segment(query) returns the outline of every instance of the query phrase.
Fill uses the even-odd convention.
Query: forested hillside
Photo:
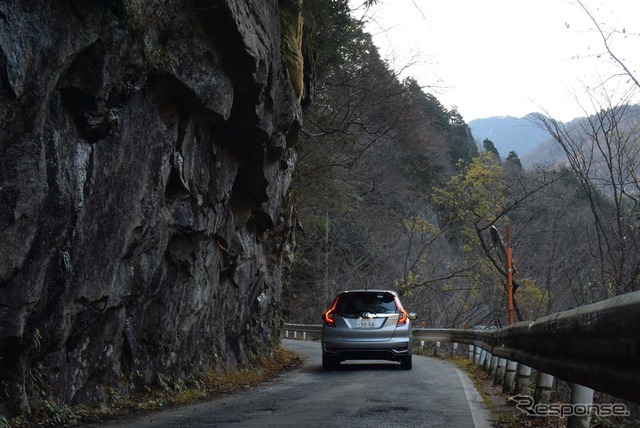
[[[305,115],[298,170],[296,174],[296,200],[299,218],[298,245],[291,284],[286,290],[286,317],[292,321],[317,323],[321,313],[337,290],[357,288],[389,288],[398,290],[409,308],[420,315],[420,321],[431,327],[454,327],[466,324],[501,325],[506,323],[505,271],[492,246],[488,230],[494,225],[503,235],[508,225],[512,234],[515,269],[517,318],[530,319],[552,312],[592,302],[638,288],[638,281],[631,271],[639,266],[635,222],[636,208],[629,192],[614,201],[571,168],[523,170],[516,157],[503,161],[491,151],[478,153],[468,125],[456,111],[447,109],[414,79],[401,79],[390,69],[358,22],[349,17],[346,2],[308,0],[307,7],[328,3],[343,5],[324,15],[315,28],[326,36],[326,43],[315,46],[318,63],[315,102]],[[626,219],[617,231],[611,219],[617,213]],[[326,53],[341,52],[337,57]]]

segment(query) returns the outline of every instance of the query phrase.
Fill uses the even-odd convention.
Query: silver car
[[[416,314],[410,314],[403,308],[396,292],[385,290],[354,290],[341,292],[335,299],[332,307],[323,314],[322,342],[322,361],[324,370],[334,370],[343,360],[364,360],[379,359],[399,361],[403,370],[412,369],[412,338],[410,321],[416,318]]]

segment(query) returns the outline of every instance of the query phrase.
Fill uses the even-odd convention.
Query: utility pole
[[[511,238],[510,233],[510,229],[508,226],[506,229],[506,258],[507,280],[507,289],[508,311],[508,324],[510,325],[514,323],[514,312],[513,289],[513,278],[512,257]]]
[[[324,279],[323,281],[325,298],[324,299],[324,304],[331,304],[330,300],[329,287],[329,230],[330,224],[328,210],[325,210],[325,233],[324,242],[325,246],[324,263]]]
[[[491,226],[490,231],[491,238],[493,242],[493,245],[500,259],[504,264],[507,275],[507,295],[508,317],[508,324],[510,325],[514,323],[514,313],[513,286],[513,272],[512,259],[511,236],[509,227],[506,228],[506,246],[503,242],[497,229],[495,226]]]

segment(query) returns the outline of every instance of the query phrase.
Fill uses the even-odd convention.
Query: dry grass
[[[462,358],[457,364],[467,372],[486,402],[490,410],[494,420],[493,427],[500,428],[511,428],[540,427],[558,428],[566,426],[566,420],[558,417],[531,417],[526,415],[514,407],[509,400],[510,396],[508,393],[504,393],[501,385],[494,385],[493,380],[490,375],[481,369],[481,367]]]
[[[529,416],[515,408],[515,404],[510,400],[510,394],[502,392],[502,385],[494,385],[492,378],[477,365],[464,358],[443,356],[448,360],[453,362],[465,371],[473,381],[493,417],[493,427],[498,428],[564,428],[567,424],[567,418],[559,417],[543,417]],[[640,428],[640,421],[627,418],[604,418],[592,417],[591,428]]]

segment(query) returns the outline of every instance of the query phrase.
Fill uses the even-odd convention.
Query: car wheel
[[[400,362],[401,364],[401,369],[404,370],[411,370],[412,368],[412,355],[407,355],[409,356],[402,357]]]
[[[337,358],[327,355],[323,353],[322,358],[322,364],[323,370],[333,370],[337,369],[340,363],[340,362]]]

